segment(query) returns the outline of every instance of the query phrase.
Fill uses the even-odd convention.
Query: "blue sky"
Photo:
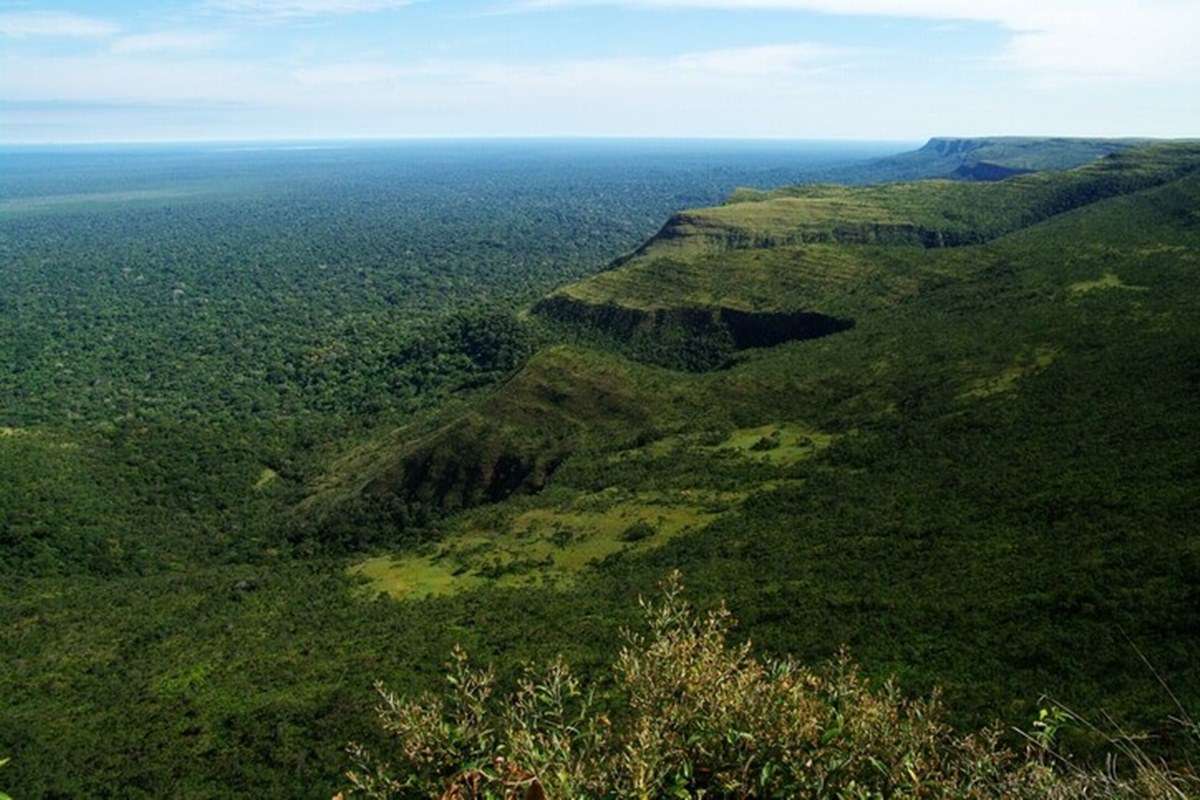
[[[17,142],[448,136],[610,136],[916,139],[931,135],[1023,134],[1200,136],[1200,0],[508,0],[38,0],[0,0],[0,141]]]

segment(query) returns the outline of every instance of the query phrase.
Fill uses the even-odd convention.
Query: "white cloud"
[[[690,116],[697,121],[696,133],[736,133],[709,129],[716,108],[732,127],[752,118],[778,134],[787,130],[777,118],[828,81],[808,79],[822,70],[837,69],[844,52],[802,42],[735,49],[709,50],[655,58],[574,59],[523,63],[483,60],[434,60],[415,62],[326,62],[286,68],[278,63],[182,56],[167,59],[144,53],[109,53],[57,58],[16,54],[0,55],[0,96],[16,102],[54,99],[59,104],[99,103],[174,110],[162,122],[191,108],[224,113],[232,123],[250,113],[291,121],[294,126],[323,125],[358,131],[480,134],[581,133],[639,132],[661,136]]]
[[[692,8],[742,10],[794,10],[846,16],[870,16],[986,23],[1001,26],[1011,34],[1000,63],[1027,71],[1047,80],[1090,78],[1140,80],[1192,80],[1200,65],[1200,3],[1195,0],[524,0],[517,7],[528,9],[563,8],[584,5],[626,5],[659,8]]]
[[[34,100],[50,98],[60,101],[85,101],[178,106],[201,104],[278,103],[292,87],[284,74],[254,62],[211,58],[164,59],[134,55],[98,55],[50,58],[51,57],[14,55],[0,59],[0,97],[15,100]]]
[[[412,0],[208,0],[206,6],[213,10],[246,16],[257,19],[272,20],[375,12],[404,6],[410,4]]]
[[[159,32],[126,36],[118,39],[112,45],[112,51],[119,54],[158,52],[194,52],[210,50],[221,45],[226,39],[225,35],[219,33],[175,31],[163,31]]]
[[[0,14],[0,35],[14,38],[37,37],[93,38],[110,36],[119,31],[118,26],[104,20],[63,12],[10,12]]]
[[[1002,59],[1010,67],[1028,70],[1048,82],[1084,78],[1125,81],[1196,82],[1200,64],[1200,2],[1168,0],[1164,2],[1098,2],[1086,9],[1073,9],[1073,13],[1043,13],[1040,17],[1032,13],[1023,26],[1015,19],[1007,26],[1015,30]]]
[[[427,61],[410,65],[401,65],[385,62],[356,62],[330,63],[294,70],[293,77],[306,86],[373,86],[416,80],[462,86],[502,87],[522,91],[560,89],[572,93],[610,87],[626,90],[636,87],[709,81],[724,81],[786,76],[800,77],[837,66],[840,60],[858,51],[802,42],[697,51],[673,56],[576,59],[531,63],[460,60]]]
[[[472,59],[306,61],[104,51],[69,58],[0,50],[0,96],[18,107],[6,113],[6,123],[69,125],[76,139],[120,138],[132,130],[147,138],[456,135],[552,135],[741,136],[913,138],[935,134],[1183,135],[1196,129],[1197,109],[1179,101],[1178,90],[1105,82],[1085,90],[1048,86],[1023,91],[1007,80],[952,85],[933,102],[922,102],[922,85],[899,84],[880,63],[887,51],[839,49],[804,41],[688,52],[662,56],[534,60]]]

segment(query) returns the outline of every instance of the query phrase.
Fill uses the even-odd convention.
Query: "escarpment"
[[[587,325],[621,337],[630,338],[636,335],[651,336],[660,331],[674,329],[701,335],[723,334],[728,336],[734,350],[774,346],[791,341],[810,339],[833,334],[853,327],[854,320],[811,311],[757,311],[718,306],[710,307],[679,307],[648,309],[624,306],[611,302],[594,304],[565,294],[559,294],[544,299],[535,306],[536,313],[563,323]]]
[[[954,231],[925,226],[906,221],[870,220],[806,219],[801,215],[791,224],[752,225],[742,226],[721,218],[699,214],[680,213],[673,216],[656,236],[632,255],[616,262],[617,266],[648,254],[749,249],[764,249],[809,244],[846,244],[911,245],[931,248],[971,243],[975,237]]]
[[[395,430],[389,438],[348,453],[297,508],[308,525],[321,529],[331,522],[357,517],[393,519],[401,527],[424,517],[499,501],[516,494],[540,492],[570,454],[591,442],[633,440],[656,424],[652,402],[645,396],[644,381],[630,375],[629,368],[607,357],[573,348],[557,347],[540,352],[496,390],[469,407],[443,412],[421,427],[413,426]]]
[[[832,334],[852,327],[857,316],[906,294],[916,277],[891,274],[881,252],[891,248],[933,250],[979,245],[1102,200],[1162,185],[1197,170],[1196,145],[1165,145],[1132,150],[1107,145],[1096,152],[1104,156],[1083,167],[1060,172],[1033,172],[1023,164],[1033,162],[1029,144],[1022,140],[937,140],[931,141],[924,150],[944,157],[1007,154],[1005,163],[980,160],[962,161],[953,180],[915,181],[855,187],[823,184],[786,187],[768,191],[738,189],[724,205],[676,213],[651,240],[598,275],[561,289],[533,306],[534,313],[561,323],[584,325],[623,339],[661,334],[678,339],[680,331],[734,349],[770,346]],[[1077,142],[1063,141],[1059,148],[1079,148]]]
[[[791,344],[797,351],[831,335],[870,341],[888,315],[904,319],[903,304],[929,303],[942,290],[957,291],[980,275],[985,263],[1003,261],[1004,236],[1119,195],[1134,195],[1189,174],[1200,166],[1200,145],[1183,143],[1116,152],[1085,167],[1062,172],[1021,174],[995,181],[1003,170],[1023,170],[1019,163],[976,162],[969,180],[938,180],[856,187],[825,185],[737,191],[725,205],[676,213],[644,246],[589,278],[560,288],[533,305],[532,313],[586,345],[545,348],[491,393],[347,454],[300,505],[300,512],[318,522],[341,519],[349,533],[363,528],[352,520],[383,514],[404,526],[415,519],[417,528],[432,515],[539,492],[552,483],[573,479],[573,455],[589,449],[608,450],[655,439],[714,402],[696,387],[758,360],[757,350]],[[967,145],[945,144],[956,158]],[[1047,225],[1071,224],[1068,216]]]
[[[950,232],[903,221],[806,219],[800,214],[791,225],[777,219],[766,225],[741,225],[724,214],[707,214],[703,211],[675,213],[652,239],[630,255],[617,260],[613,266],[619,266],[645,256],[667,254],[678,251],[686,253],[778,247],[807,244],[855,244],[916,245],[926,247],[939,247],[957,243],[959,238]]]

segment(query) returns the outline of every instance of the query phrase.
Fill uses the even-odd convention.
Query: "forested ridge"
[[[14,485],[0,499],[13,505],[5,535],[17,541],[0,556],[20,563],[22,574],[98,569],[102,573],[159,568],[163,560],[194,558],[200,550],[260,550],[280,526],[247,510],[280,507],[271,494],[285,494],[325,455],[316,450],[436,403],[447,392],[487,382],[510,355],[477,352],[460,340],[482,320],[496,321],[565,279],[584,274],[649,235],[669,209],[698,200],[716,201],[740,182],[772,182],[856,155],[834,146],[812,153],[709,151],[650,144],[633,150],[614,144],[431,144],[335,147],[313,151],[171,148],[125,151],[7,152],[0,209],[4,290],[0,295],[0,424],[12,432],[0,458],[13,459]],[[489,324],[486,336],[504,336],[505,326]],[[255,494],[246,492],[265,475],[273,476]]]
[[[331,150],[314,158],[162,152],[134,159],[74,153],[74,179],[26,152],[0,191],[0,476],[1,647],[0,754],[14,757],[0,779],[17,796],[328,796],[341,786],[348,740],[387,748],[368,716],[376,679],[406,693],[438,685],[445,656],[456,644],[493,663],[507,686],[526,662],[564,653],[585,677],[602,673],[614,632],[638,619],[637,598],[678,567],[701,605],[725,598],[759,653],[819,662],[846,646],[872,678],[893,675],[906,693],[944,687],[950,721],[961,727],[1029,722],[1044,692],[1148,734],[1152,752],[1178,755],[1188,746],[1160,726],[1174,707],[1143,663],[1150,660],[1186,707],[1196,708],[1200,565],[1194,521],[1200,478],[1194,435],[1200,372],[1198,288],[1200,157],[1194,145],[1032,140],[993,140],[974,147],[926,146],[923,156],[846,164],[871,152],[584,146],[486,145],[466,156],[429,143],[403,153]],[[879,238],[845,241],[795,233],[915,222],[958,232],[948,247]],[[922,163],[930,176],[968,178],[861,189],[782,185],[842,178],[870,184]],[[802,312],[853,323],[754,337]],[[1082,730],[1063,734],[1084,758],[1102,758],[1105,742]],[[650,238],[683,208],[696,223],[668,241]],[[602,310],[547,314],[546,295]],[[1102,155],[1098,166],[1026,175],[1027,170],[1075,166]]]

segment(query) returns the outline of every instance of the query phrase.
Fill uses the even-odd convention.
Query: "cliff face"
[[[641,309],[610,303],[593,304],[580,299],[561,294],[545,298],[534,307],[536,313],[561,322],[590,326],[623,338],[630,338],[636,335],[653,335],[657,332],[673,328],[699,335],[723,334],[728,336],[734,349],[775,346],[790,341],[818,338],[854,327],[854,320],[808,311],[751,311],[719,306],[713,307],[678,307],[658,309]]]
[[[697,214],[681,213],[672,216],[659,233],[629,257],[616,262],[613,266],[619,266],[640,256],[685,248],[713,251],[780,247],[809,244],[850,244],[915,245],[925,247],[951,246],[968,242],[968,237],[957,236],[952,232],[927,228],[908,222],[866,221],[838,221],[825,226],[798,224],[790,230],[766,230],[740,227],[721,223]]]
[[[329,516],[350,503],[409,514],[412,508],[450,511],[541,490],[572,453],[650,435],[689,394],[676,390],[684,372],[709,373],[731,365],[733,352],[825,337],[863,325],[979,267],[989,250],[960,258],[944,249],[987,242],[1054,216],[1117,195],[1140,192],[1198,169],[1200,145],[1175,145],[1116,154],[1076,171],[1021,176],[996,183],[932,181],[855,188],[823,185],[741,193],[727,205],[675,214],[645,246],[607,270],[538,301],[532,312],[557,323],[602,331],[604,356],[581,348],[553,348],[537,354],[510,381],[472,408],[441,416],[434,425],[400,432],[395,442],[347,459],[307,502],[314,516]],[[932,152],[958,158],[1003,148],[1021,149],[1023,142],[939,139],[925,146]],[[979,161],[974,168],[982,178],[1007,168]]]
[[[981,138],[933,137],[917,152],[932,153],[940,156],[961,155],[980,150],[993,144],[993,140]]]
[[[969,164],[965,164],[955,169],[951,176],[958,180],[983,181],[994,181],[1003,180],[1017,175],[1026,174],[1032,170],[1004,166],[984,161]]]
[[[977,245],[1101,200],[1159,185],[1196,169],[1195,146],[1162,146],[1118,153],[1116,143],[1070,140],[978,139],[931,139],[919,153],[956,162],[959,181],[900,182],[868,187],[813,185],[738,191],[725,205],[677,213],[643,246],[605,272],[561,290],[536,304],[533,312],[556,321],[587,326],[624,340],[636,339],[631,350],[658,364],[676,366],[659,351],[693,345],[699,356],[687,358],[688,369],[702,370],[728,363],[729,351],[820,337],[848,329],[874,308],[910,294],[915,275],[898,275],[882,252],[919,248],[929,250]],[[1090,165],[1066,172],[1033,174],[1020,164],[1058,152],[1077,155],[1082,150],[1112,153]],[[983,157],[1007,159],[1006,163],[979,160]]]
[[[946,170],[944,174],[954,177],[957,170],[965,168],[969,172],[973,166],[984,163],[1000,168],[1024,171],[1068,169],[1084,165],[1111,154],[1125,151],[1145,141],[1121,139],[1095,139],[1060,137],[1043,138],[1021,137],[934,137],[913,154],[906,154],[914,166],[924,160],[930,165]]]

